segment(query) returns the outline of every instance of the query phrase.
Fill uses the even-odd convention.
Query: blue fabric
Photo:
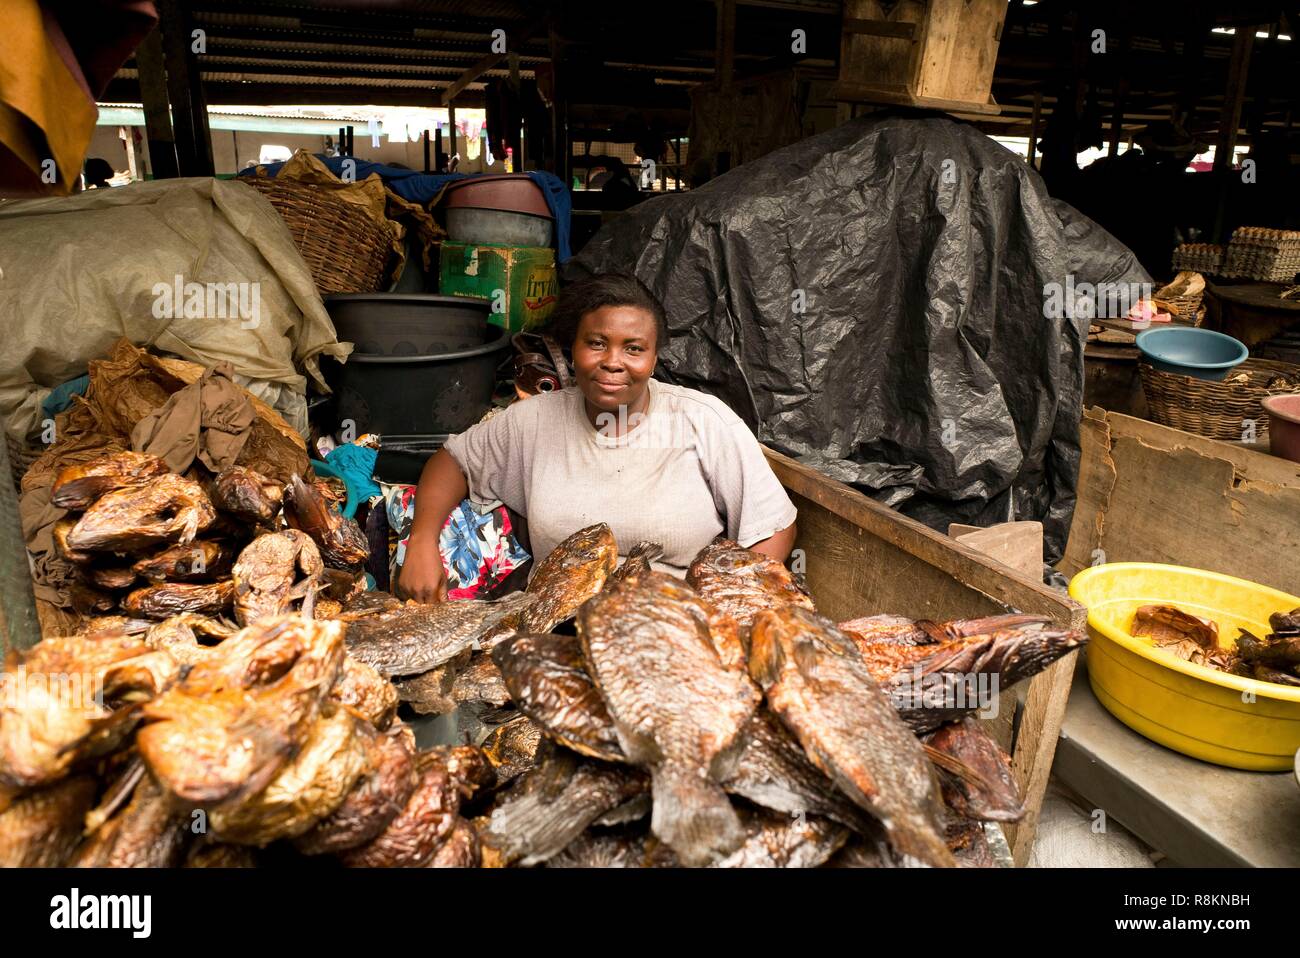
[[[45,418],[52,418],[72,405],[74,397],[85,393],[89,384],[89,375],[85,374],[55,386],[41,404],[42,412]]]
[[[363,180],[373,173],[378,173],[389,189],[406,200],[427,206],[449,182],[471,176],[492,174],[426,174],[419,171],[400,169],[368,161],[356,159],[355,175],[358,180]],[[565,183],[553,174],[543,171],[528,171],[528,174],[542,191],[555,221],[555,239],[558,263],[566,263],[572,255],[570,246],[572,201],[570,192]],[[343,158],[316,155],[336,176],[341,177]],[[262,164],[268,175],[275,177],[283,163]],[[254,175],[254,169],[242,170],[239,175]]]
[[[324,462],[310,460],[316,474],[342,479],[347,489],[347,500],[342,512],[343,516],[353,518],[360,504],[374,497],[382,495],[382,489],[372,480],[378,450],[352,444],[344,444],[331,451]]]

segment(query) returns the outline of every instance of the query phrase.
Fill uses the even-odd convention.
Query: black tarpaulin
[[[1052,284],[1150,281],[1130,252],[1080,213],[1050,199],[1040,178],[1019,158],[969,125],[941,116],[889,114],[858,120],[769,154],[690,192],[647,200],[603,228],[566,270],[569,277],[616,270],[633,272],[661,298],[668,312],[672,341],[660,351],[661,377],[720,396],[750,424],[761,440],[938,529],[953,521],[984,525],[1015,518],[1043,520],[1049,561],[1060,558],[1073,512],[1087,318],[1054,318],[1045,306]]]

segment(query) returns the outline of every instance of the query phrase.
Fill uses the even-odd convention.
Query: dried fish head
[[[236,801],[262,790],[303,743],[319,711],[321,701],[337,679],[344,662],[343,624],[287,616],[262,620],[224,641],[210,658],[191,667],[184,678],[142,708],[147,723],[137,734],[139,751],[164,788],[186,802],[207,806]]]
[[[166,543],[188,543],[216,520],[216,511],[198,482],[168,472],[141,483],[116,489],[103,495],[87,509],[66,536],[67,547],[76,551],[130,551]]]
[[[212,500],[217,509],[228,514],[241,521],[259,525],[267,524],[278,514],[282,506],[284,489],[282,485],[251,469],[241,466],[234,466],[224,470],[215,477],[212,484]]]
[[[712,634],[720,656],[726,667],[744,670],[751,627],[757,612],[790,604],[812,609],[812,601],[781,562],[771,557],[740,546],[730,540],[718,540],[702,550],[691,563],[687,573],[687,582],[699,592],[709,609]]]
[[[364,534],[355,520],[347,518],[334,511],[316,487],[308,484],[295,474],[287,490],[285,517],[291,526],[304,532],[315,542],[325,565],[335,568],[346,569],[359,568],[369,558],[369,547]]]
[[[540,563],[530,579],[526,592],[536,597],[536,602],[521,614],[518,627],[521,632],[548,633],[558,624],[573,616],[582,604],[600,591],[617,564],[617,546],[609,526],[603,522],[582,529],[565,539]]]
[[[169,468],[163,460],[151,454],[131,451],[120,451],[100,457],[89,462],[68,466],[59,473],[51,487],[50,502],[57,508],[79,511],[85,510],[105,493],[169,472]]]
[[[240,844],[263,846],[275,840],[298,837],[337,810],[367,768],[367,745],[378,735],[371,726],[345,709],[335,709],[319,715],[311,725],[299,751],[260,792],[236,803],[216,806],[209,813],[210,832],[217,840]]]
[[[324,566],[317,546],[307,534],[295,529],[287,529],[259,536],[243,549],[233,567],[235,617],[241,625],[249,625],[261,618],[288,613],[313,593],[322,577]]]
[[[0,677],[0,784],[30,788],[52,782],[83,761],[115,750],[131,731],[134,715],[130,708],[119,708],[157,694],[175,678],[180,667],[172,657],[150,648],[139,636],[112,635],[82,636],[48,636],[22,656],[11,654]]]

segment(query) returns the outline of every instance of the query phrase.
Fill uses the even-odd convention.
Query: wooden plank
[[[154,179],[176,178],[179,174],[175,142],[168,99],[160,27],[156,27],[142,41],[135,54],[148,142],[148,152],[150,170]]]
[[[948,535],[981,553],[1030,577],[1041,577],[1043,568],[1043,529],[1041,521],[1011,521],[984,528],[950,523]]]
[[[984,103],[912,95],[904,90],[887,88],[875,84],[838,82],[832,86],[831,95],[834,100],[906,106],[945,112],[958,116],[983,116],[1000,114],[1001,108],[991,99]]]
[[[909,93],[914,77],[914,60],[919,44],[905,38],[858,33],[842,28],[838,78],[841,83],[869,85],[873,88],[895,88]],[[925,18],[925,5],[917,0],[901,0],[886,10],[880,0],[844,0],[842,10],[842,24],[857,21],[884,22],[909,26],[918,36],[923,32],[921,26]]]
[[[842,28],[846,33],[878,37],[896,38],[910,40],[915,39],[917,24],[913,22],[902,21],[874,20],[851,17],[845,17],[842,23]]]
[[[787,490],[799,512],[797,545],[805,564],[805,579],[821,613],[837,621],[885,612],[921,619],[943,620],[958,617],[978,617],[1006,611],[1004,606],[902,546],[885,539],[788,485]]]
[[[1026,805],[1026,815],[1018,824],[1003,826],[1017,867],[1024,867],[1028,862],[1036,831],[1037,821],[1050,777],[1057,744],[1069,699],[1072,678],[1080,654],[1076,651],[1060,659],[1029,682],[1021,714],[1020,727],[1012,757],[1012,772]]]
[[[1191,449],[1203,455],[1218,458],[1225,458],[1232,463],[1243,479],[1285,485],[1294,485],[1300,482],[1300,464],[1243,447],[1237,444],[1211,439],[1141,419],[1102,410],[1090,410],[1089,413],[1105,414],[1114,435],[1132,437],[1151,445]]]
[[[1300,530],[1294,518],[1300,514],[1300,465],[1227,443],[1223,443],[1098,409],[1087,410],[1081,424],[1081,463],[1078,501],[1060,571],[1069,576],[1097,562],[1150,561],[1204,568],[1293,592],[1300,577]]]
[[[1087,621],[1085,608],[1044,585],[1039,577],[1032,577],[1016,572],[945,536],[878,503],[846,485],[830,479],[803,464],[770,449],[765,449],[771,467],[785,488],[817,504],[872,537],[892,547],[888,558],[901,554],[912,557],[986,596],[996,607],[1050,615],[1054,623],[1063,628],[1083,628]],[[909,608],[926,608],[942,614],[925,596],[908,597],[904,587],[898,595],[909,603]],[[841,568],[836,572],[852,584],[865,574],[860,570]],[[863,592],[864,598],[875,599],[871,592]],[[809,570],[815,557],[808,555]],[[912,614],[901,609],[900,614]]]
[[[994,614],[1011,609],[1048,615],[1059,628],[1083,629],[1087,610],[1034,577],[1018,572],[871,500],[863,494],[771,449],[764,449],[771,467],[799,510],[796,548],[803,549],[806,580],[821,612],[836,621],[871,613],[890,612],[916,618],[945,618]],[[1077,653],[1070,654],[1029,682],[1011,766],[1028,811],[1017,829],[1005,828],[1017,863],[1023,865],[1028,859],[1065,708]]]
[[[507,53],[490,53],[482,57],[468,68],[442,91],[439,102],[442,106],[446,106],[461,92],[485,72],[495,67],[507,57]]]
[[[931,0],[914,93],[920,97],[984,104],[989,100],[1001,29],[1008,5],[1002,0]]]

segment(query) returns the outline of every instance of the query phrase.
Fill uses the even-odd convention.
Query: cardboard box
[[[468,244],[448,241],[442,243],[439,263],[440,291],[444,294],[487,298],[493,305],[489,321],[514,332],[533,328],[548,319],[555,307],[558,290],[554,249],[550,248]]]

